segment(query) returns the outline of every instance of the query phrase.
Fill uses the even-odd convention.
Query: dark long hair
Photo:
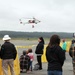
[[[60,37],[57,35],[52,35],[50,39],[50,41],[48,45],[48,46],[52,47],[51,46],[55,45],[59,45],[60,43]]]
[[[45,43],[43,37],[39,37],[39,38],[44,45]]]

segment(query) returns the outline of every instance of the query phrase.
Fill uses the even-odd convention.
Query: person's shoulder
[[[30,59],[29,55],[26,54],[25,57],[26,59]]]
[[[6,45],[4,42],[1,46],[1,47],[5,47]]]
[[[33,51],[31,54],[34,55]]]
[[[66,40],[65,43],[66,44],[67,44]]]
[[[13,45],[15,45],[11,42],[8,42]]]
[[[14,46],[16,46],[11,42],[9,43]]]
[[[43,45],[43,43],[41,42],[37,43],[40,45]]]
[[[63,51],[61,47],[62,46],[57,46],[57,48],[59,51]]]
[[[47,46],[46,49],[50,48],[51,47]]]
[[[24,56],[29,58],[29,55],[27,54]]]
[[[6,45],[4,44],[0,45],[2,46]]]
[[[25,55],[21,55],[20,58],[23,58],[24,56]]]

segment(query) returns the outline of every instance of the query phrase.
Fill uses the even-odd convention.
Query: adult
[[[4,35],[3,39],[4,43],[1,47],[1,52],[2,66],[4,74],[4,75],[8,75],[8,65],[10,68],[11,75],[15,75],[14,68],[14,61],[16,57],[17,52],[15,47],[14,44],[10,43],[10,39],[12,39],[8,36],[10,35]]]
[[[41,57],[43,53],[44,45],[44,41],[43,37],[39,37],[38,40],[39,43],[38,44],[36,48],[35,52],[37,56],[37,61],[39,66],[39,70],[42,70],[42,64]]]
[[[67,46],[67,44],[64,38],[62,41],[63,42],[62,44],[62,48],[66,53]]]
[[[60,46],[60,39],[58,35],[52,35],[50,39],[49,43],[46,49],[46,58],[48,62],[48,75],[62,75],[62,67],[64,63],[65,57],[65,53]]]
[[[73,39],[69,50],[69,54],[72,58],[73,70],[73,75],[75,75],[75,40]]]

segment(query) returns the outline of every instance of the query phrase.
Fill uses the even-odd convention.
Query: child
[[[30,62],[29,67],[32,72],[32,63],[34,59],[34,55],[33,54],[32,49],[28,49],[28,55],[30,58]]]
[[[25,68],[25,72],[26,72],[30,69],[28,69],[30,60],[30,57],[28,56],[26,51],[23,51],[23,53],[20,57],[20,72],[23,72]]]

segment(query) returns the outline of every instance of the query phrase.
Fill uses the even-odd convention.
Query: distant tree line
[[[73,33],[60,32],[22,32],[10,31],[0,31],[0,38],[1,38],[5,35],[7,34],[11,36],[9,37],[18,38],[37,38],[41,36],[45,38],[50,38],[53,34],[57,34],[62,38],[72,38],[73,37]]]

